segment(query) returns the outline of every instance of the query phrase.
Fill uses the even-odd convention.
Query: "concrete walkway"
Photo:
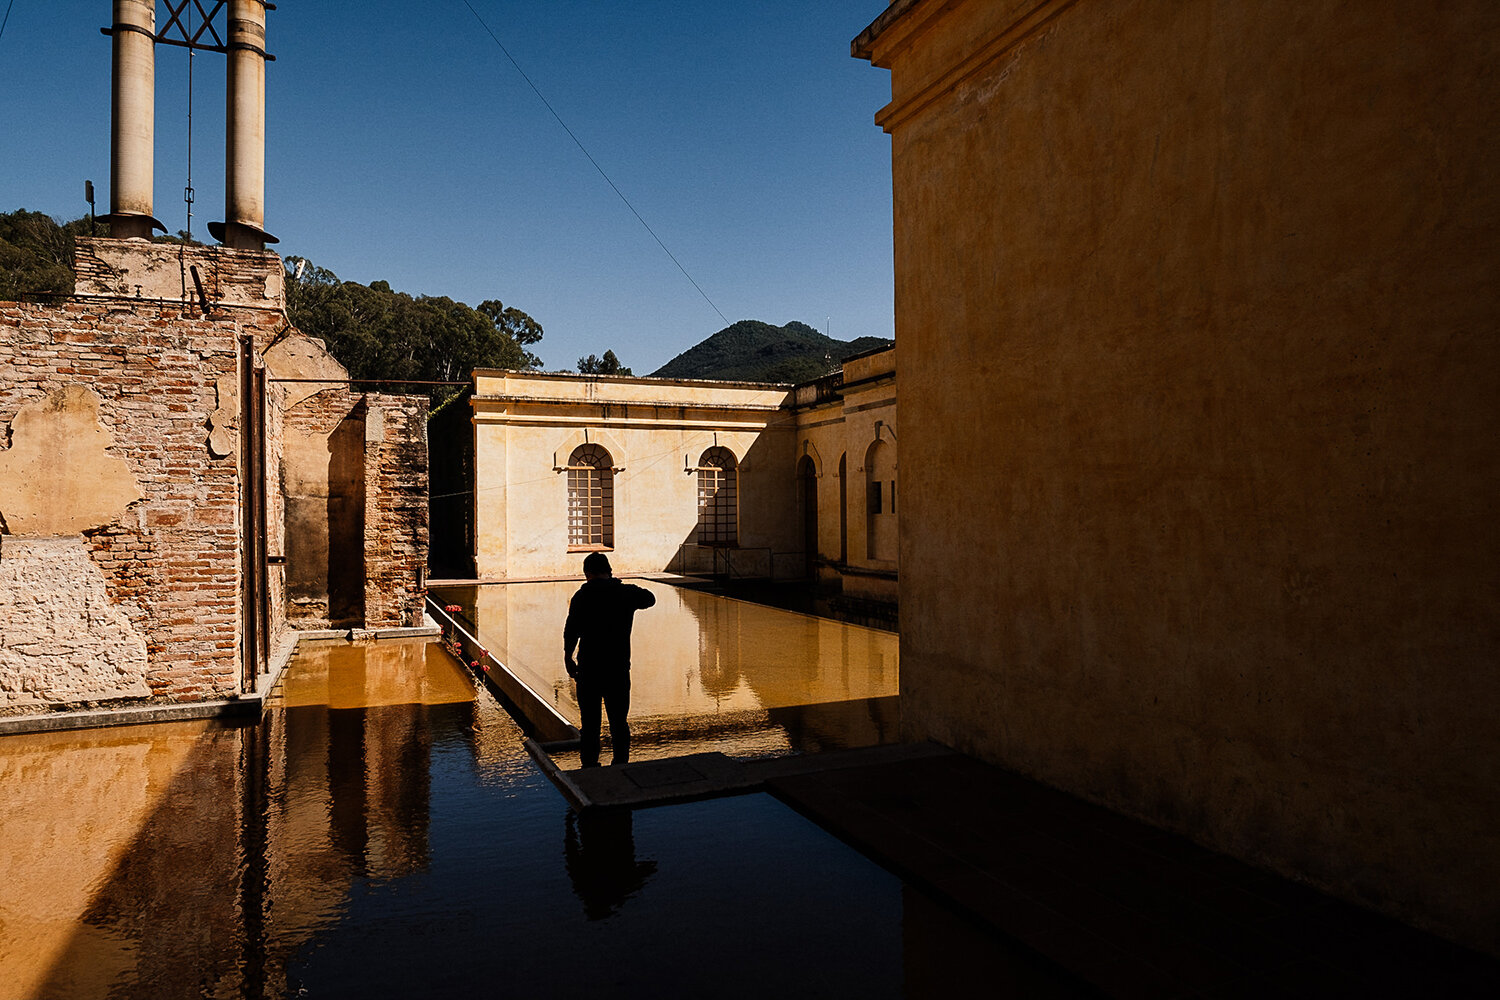
[[[576,743],[542,744],[527,738],[528,753],[570,803],[577,809],[616,807],[638,808],[764,790],[771,779],[848,767],[873,766],[952,753],[934,744],[896,745],[815,754],[741,760],[713,752],[635,762],[619,766],[564,770],[555,763],[549,751],[576,748]]]
[[[1109,997],[1500,997],[1500,963],[1472,952],[964,755],[945,753],[768,778],[767,789],[899,875],[1037,953]]]

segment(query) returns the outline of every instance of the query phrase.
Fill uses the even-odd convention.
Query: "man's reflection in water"
[[[641,889],[658,867],[654,860],[636,861],[633,834],[633,811],[625,808],[587,809],[580,814],[570,809],[566,815],[564,850],[566,867],[576,895],[582,901],[587,919],[598,920],[609,917],[629,898]]]

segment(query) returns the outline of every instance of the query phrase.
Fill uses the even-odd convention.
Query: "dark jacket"
[[[571,651],[576,640],[579,644],[577,659],[580,675],[599,678],[627,673],[630,667],[630,640],[634,611],[655,605],[655,595],[643,588],[608,577],[586,582],[571,598],[564,634],[565,649]]]

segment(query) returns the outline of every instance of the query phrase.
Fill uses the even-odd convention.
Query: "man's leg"
[[[601,691],[594,683],[578,678],[576,686],[580,715],[580,754],[583,767],[595,767],[599,765],[601,716]]]
[[[620,765],[628,762],[630,746],[630,730],[628,722],[628,715],[630,699],[630,679],[628,674],[620,681],[610,683],[603,693],[604,706],[608,716],[611,739],[613,765]]]

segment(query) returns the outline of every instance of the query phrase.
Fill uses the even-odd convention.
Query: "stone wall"
[[[290,619],[300,628],[404,627],[421,624],[428,542],[426,401],[424,397],[355,394],[340,386],[321,390],[289,407],[285,413],[286,439],[282,484],[286,497],[288,608]]]
[[[285,414],[285,457],[281,478],[285,496],[288,617],[299,628],[347,628],[363,626],[365,611],[365,402],[341,385],[323,389],[289,407]]]
[[[365,618],[366,628],[407,627],[422,624],[429,534],[427,418],[428,402],[423,396],[370,395],[366,431],[366,492],[365,529],[366,575]]]

